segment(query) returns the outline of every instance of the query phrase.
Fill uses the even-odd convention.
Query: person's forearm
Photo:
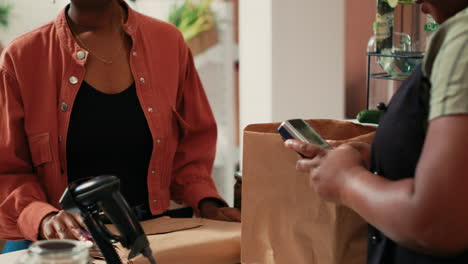
[[[425,201],[416,195],[414,178],[410,178],[396,181],[391,181],[380,176],[375,175],[364,168],[360,167],[347,172],[349,179],[343,193],[343,204],[351,208],[364,218],[367,222],[374,226],[399,245],[410,249],[432,255],[447,256],[457,254],[465,249],[466,244],[460,243],[457,238],[453,235],[454,229],[446,224],[451,222],[440,221],[441,215],[445,215],[444,219],[451,217],[440,210],[428,209]]]
[[[414,191],[414,179],[408,179],[397,181],[391,181],[379,176],[375,175],[364,168],[357,168],[348,172],[350,177],[349,184],[345,187],[343,203],[355,211],[360,215],[369,223],[377,228],[394,241],[401,245],[413,249],[420,250],[424,250],[422,241],[418,241],[420,226],[419,209],[413,197]]]

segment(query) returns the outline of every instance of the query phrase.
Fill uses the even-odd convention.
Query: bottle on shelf
[[[366,110],[374,109],[376,104],[382,100],[386,101],[388,96],[389,90],[392,86],[392,84],[384,81],[383,82],[371,77],[371,73],[381,76],[386,76],[383,66],[386,58],[378,56],[380,54],[377,50],[376,32],[377,30],[377,22],[373,22],[373,34],[370,38],[367,45],[368,59],[369,64],[368,69],[373,72],[368,72],[368,80]],[[367,111],[364,111],[359,113],[357,117],[358,121],[363,122],[369,122]]]
[[[394,16],[395,8],[398,4],[398,0],[377,0],[376,26],[376,31],[375,35],[376,43],[376,52],[380,52],[385,49],[391,49],[393,44],[393,40]]]
[[[377,9],[376,20],[373,25],[373,36],[368,40],[367,49],[369,59],[367,91],[367,109],[371,109],[380,103],[387,103],[398,88],[401,81],[407,78],[415,67],[420,63],[423,55],[420,48],[421,44],[420,39],[425,37],[421,36],[422,27],[419,10],[412,0],[377,0]],[[392,80],[392,82],[381,81],[381,79],[388,80]]]
[[[413,1],[405,0],[377,0],[377,8],[376,21],[374,27],[374,37],[369,40],[367,51],[379,54],[377,60],[380,66],[389,76],[389,78],[402,79],[407,78],[415,67],[419,64],[423,54],[420,48],[420,41],[419,33],[421,26],[419,22],[419,10],[415,9],[416,6]],[[410,13],[413,19],[404,19],[405,14],[409,13],[406,11],[411,11]],[[410,20],[411,25],[407,24]],[[401,32],[396,32],[396,29]]]

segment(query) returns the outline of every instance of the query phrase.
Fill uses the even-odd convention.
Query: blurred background
[[[256,123],[278,122],[291,118],[317,119],[322,118],[343,119],[354,118],[358,112],[366,108],[367,50],[369,40],[373,34],[373,23],[376,17],[376,0],[208,0],[125,0],[137,11],[179,26],[194,54],[197,67],[203,82],[219,126],[219,139],[213,177],[223,197],[232,205],[233,199],[234,174],[241,162],[242,130],[247,124]],[[0,45],[4,46],[17,37],[54,19],[69,2],[67,0],[27,0],[0,0]],[[181,20],[194,19],[187,5],[198,8],[198,20],[204,21],[202,27],[192,28],[181,25]],[[382,83],[372,85],[392,89],[398,85]]]

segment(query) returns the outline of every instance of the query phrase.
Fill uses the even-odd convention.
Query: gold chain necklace
[[[65,16],[71,32],[73,36],[81,47],[91,54],[99,60],[105,64],[113,64],[113,61],[100,56],[91,50],[79,36],[79,35],[75,33],[72,27],[72,22],[68,14],[68,12],[66,12]],[[121,29],[125,22],[123,13],[122,8],[119,8],[121,21]],[[124,38],[124,32],[122,28],[121,30],[121,37],[123,36]]]

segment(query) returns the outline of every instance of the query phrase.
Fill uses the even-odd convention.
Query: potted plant
[[[9,20],[9,16],[11,9],[11,5],[5,4],[0,4],[0,29],[2,28],[6,28],[8,25]],[[1,43],[0,44],[0,54],[2,53],[3,47]]]
[[[218,35],[216,27],[215,17],[213,12],[211,9],[211,4],[212,0],[200,0],[199,2],[195,3],[190,0],[186,0],[181,4],[174,3],[171,7],[169,14],[168,21],[178,27],[191,50],[194,56],[198,55],[218,42]]]

